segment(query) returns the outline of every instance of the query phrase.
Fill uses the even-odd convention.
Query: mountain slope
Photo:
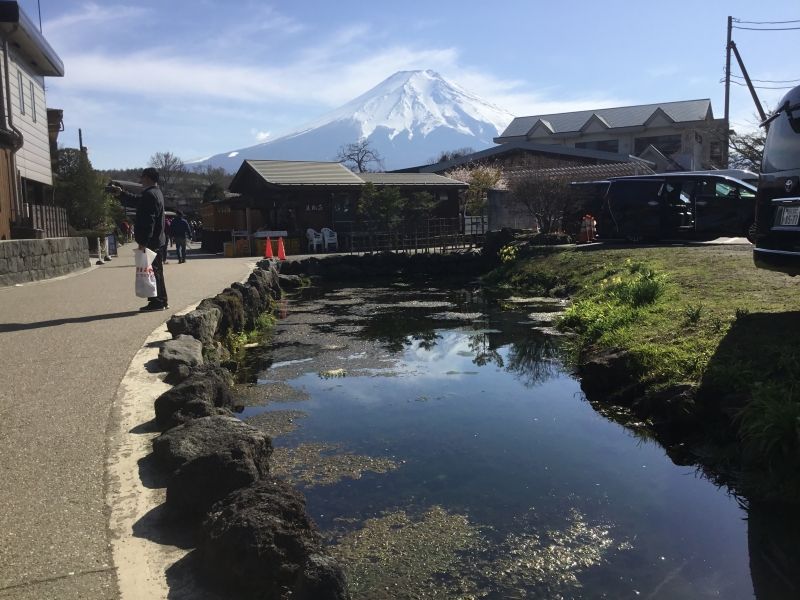
[[[366,138],[384,159],[384,166],[388,170],[422,164],[437,156],[441,151],[469,147],[479,150],[493,145],[492,138],[498,136],[513,118],[511,114],[483,100],[441,77],[437,72],[427,71],[399,71],[364,94],[292,133],[258,145],[215,155],[196,164],[224,167],[229,172],[236,172],[244,159],[313,160],[334,160],[342,145]]]

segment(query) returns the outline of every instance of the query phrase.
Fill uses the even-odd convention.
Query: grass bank
[[[671,401],[669,390],[682,390],[680,409],[697,424],[690,438],[679,442],[688,446],[693,459],[748,498],[800,503],[800,282],[784,275],[758,270],[752,265],[751,246],[703,245],[672,247],[629,247],[539,248],[523,245],[500,253],[505,262],[485,279],[496,289],[519,293],[571,296],[574,302],[560,325],[577,333],[573,356],[578,365],[610,348],[625,351],[627,375],[640,396]],[[653,413],[660,409],[652,402],[637,404]]]

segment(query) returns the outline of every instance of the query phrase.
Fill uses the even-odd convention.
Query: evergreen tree
[[[80,231],[90,230],[107,233],[113,231],[115,222],[120,216],[121,207],[118,202],[104,192],[104,182],[99,173],[93,169],[86,153],[74,148],[59,149],[54,182],[55,202],[66,209],[70,226],[74,229]]]

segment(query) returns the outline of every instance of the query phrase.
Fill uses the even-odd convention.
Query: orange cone
[[[286,256],[284,244],[283,239],[282,237],[279,237],[278,244],[278,259],[282,261],[286,260]]]
[[[264,257],[269,259],[273,258],[273,255],[271,243],[271,239],[267,236],[266,240]]]

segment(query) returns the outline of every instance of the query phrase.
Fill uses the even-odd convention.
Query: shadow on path
[[[114,313],[110,313],[99,315],[95,315],[80,317],[73,317],[28,323],[0,323],[0,333],[20,331],[49,327],[53,327],[66,324],[81,323],[85,323],[127,317],[142,314],[137,310]]]

